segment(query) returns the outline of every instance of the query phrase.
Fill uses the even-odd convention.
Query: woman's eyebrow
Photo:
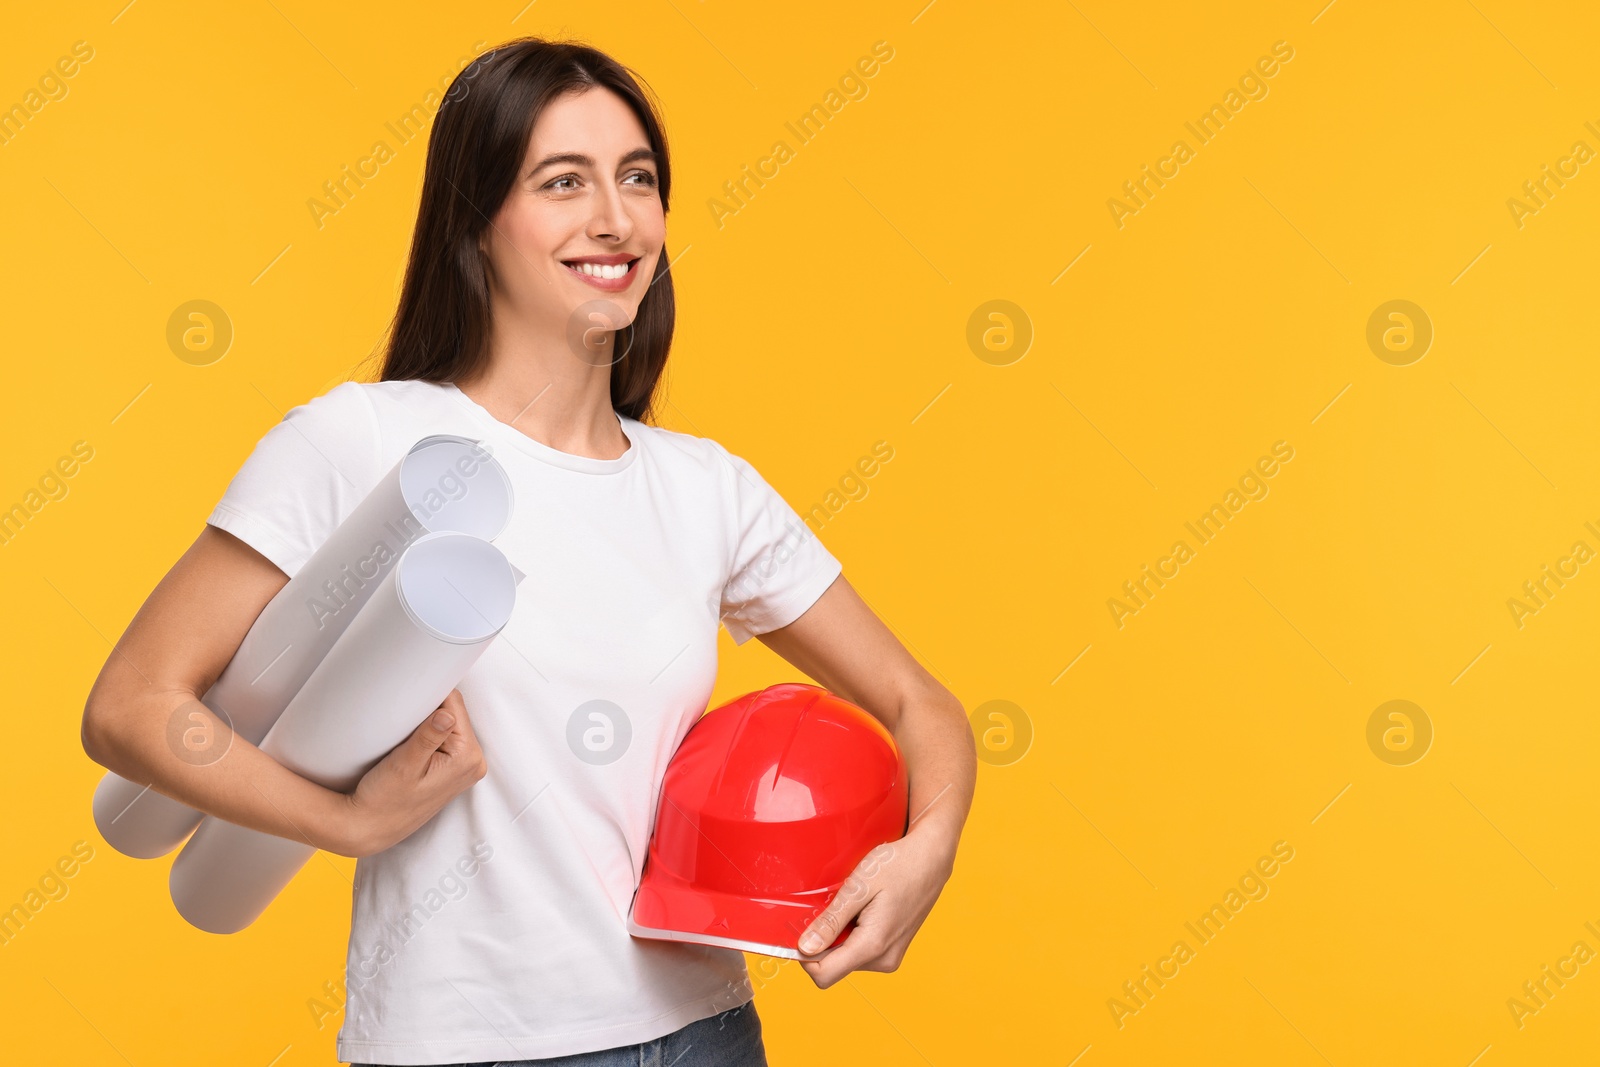
[[[563,152],[547,156],[528,172],[529,177],[549,167],[559,165],[575,165],[593,168],[596,164],[593,158],[585,154],[577,152]],[[657,154],[649,148],[641,147],[628,152],[619,162],[619,166],[641,160],[657,162]]]

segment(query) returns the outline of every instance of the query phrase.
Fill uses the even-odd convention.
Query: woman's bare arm
[[[854,970],[895,971],[952,873],[960,836],[974,797],[977,765],[975,741],[960,700],[939,682],[909,652],[841,574],[808,610],[789,625],[761,635],[763,643],[830,691],[870,712],[892,732],[905,760],[909,781],[909,827],[902,839],[877,847],[864,859],[806,931],[817,939],[800,938],[801,964],[819,987],[826,988]],[[825,949],[853,917],[858,925],[838,948]]]
[[[432,716],[364,778],[354,794],[342,794],[301,777],[235,734],[199,700],[226,667],[260,612],[289,579],[271,562],[234,536],[208,525],[147,598],[108,658],[86,701],[81,738],[89,758],[126,778],[230,822],[348,856],[361,856],[386,848],[428,820],[443,803],[483,776],[486,768],[458,694],[453,692],[441,710],[454,712],[454,722],[437,726]],[[211,729],[207,745],[196,752],[172,741],[186,731]]]

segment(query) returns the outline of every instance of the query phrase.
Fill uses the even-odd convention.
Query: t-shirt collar
[[[493,441],[505,443],[545,463],[581,473],[608,474],[619,472],[631,466],[640,450],[641,434],[637,432],[638,423],[613,411],[630,446],[619,458],[607,459],[580,456],[560,451],[535,440],[508,424],[501,421],[464,393],[451,381],[442,386],[468,413],[488,431]]]

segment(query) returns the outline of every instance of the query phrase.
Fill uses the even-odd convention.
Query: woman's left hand
[[[800,940],[801,965],[819,988],[827,988],[854,970],[889,972],[897,970],[912,939],[928,915],[952,872],[956,841],[942,826],[930,820],[896,841],[879,845],[859,863],[827,907],[806,929]],[[837,948],[824,949],[854,916],[857,924]]]

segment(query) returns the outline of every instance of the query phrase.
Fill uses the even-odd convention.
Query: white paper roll
[[[434,533],[416,539],[268,732],[259,748],[303,776],[341,792],[353,789],[362,776],[439,706],[510,618],[520,574],[492,544],[463,533]],[[172,899],[184,919],[213,934],[238,932],[254,921],[316,852],[310,844],[262,833],[208,815],[174,861],[169,880]]]
[[[261,611],[226,668],[202,700],[249,743],[258,744],[411,543],[430,532],[455,531],[492,541],[509,523],[513,501],[510,480],[484,444],[465,437],[441,434],[420,438]],[[147,787],[108,772],[96,788],[93,805],[95,825],[111,847],[134,858],[157,858],[175,849],[201,821],[202,813]]]

